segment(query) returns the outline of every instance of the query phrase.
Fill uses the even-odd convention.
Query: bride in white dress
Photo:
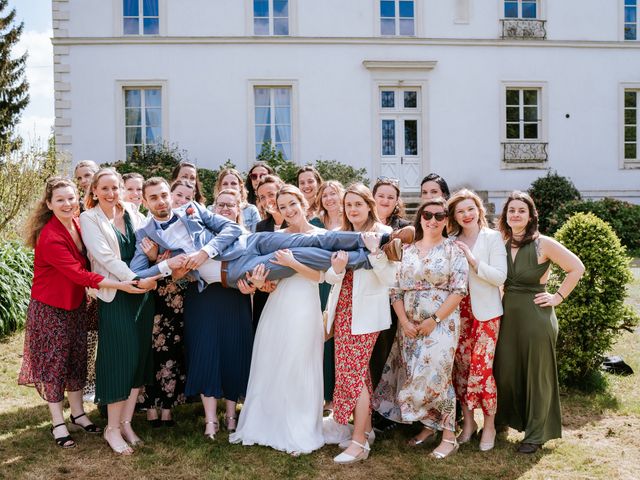
[[[323,346],[324,338],[322,317],[318,289],[318,284],[323,281],[323,273],[311,269],[297,262],[290,250],[282,250],[276,253],[277,263],[290,267],[298,272],[294,276],[280,280],[275,291],[271,293],[261,315],[254,342],[250,374],[245,403],[241,412],[237,429],[229,438],[230,442],[246,445],[263,445],[294,454],[310,453],[324,445],[322,426],[323,396]],[[295,187],[287,185],[280,190],[277,199],[277,207],[289,226],[283,233],[311,233],[320,230],[308,223],[305,218],[306,202],[301,192]]]

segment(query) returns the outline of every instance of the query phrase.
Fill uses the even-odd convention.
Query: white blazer
[[[125,281],[134,279],[136,275],[121,258],[119,246],[112,224],[99,206],[95,207],[84,212],[80,216],[80,223],[83,242],[87,249],[92,271],[110,279],[118,281]],[[121,202],[125,209],[129,213],[134,229],[137,230],[145,222],[145,217],[136,209],[134,205],[127,202]],[[109,288],[102,288],[97,291],[92,291],[98,298],[108,303],[112,301],[115,297],[117,290]]]
[[[384,253],[377,255],[369,254],[368,257],[374,269],[359,269],[354,271],[353,280],[352,303],[352,320],[351,333],[357,335],[375,332],[388,329],[391,324],[391,315],[389,293],[389,288],[395,285],[398,262],[390,262]],[[325,273],[325,281],[333,284],[327,303],[327,333],[331,330],[335,317],[335,313],[345,272],[338,274],[331,268]],[[391,233],[390,227],[385,226],[379,230],[386,233]]]
[[[475,318],[480,321],[485,321],[503,315],[503,308],[499,288],[505,282],[507,274],[507,255],[501,234],[497,231],[484,227],[480,231],[472,250],[474,256],[478,262],[477,274],[472,267],[469,271],[469,288],[472,312]]]

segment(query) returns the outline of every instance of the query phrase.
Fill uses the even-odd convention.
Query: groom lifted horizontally
[[[267,280],[289,277],[295,273],[292,269],[271,262],[276,251],[289,248],[298,261],[316,270],[327,270],[331,265],[332,251],[347,250],[349,258],[347,268],[371,268],[363,239],[358,232],[330,232],[314,235],[286,235],[270,232],[244,234],[239,226],[219,215],[213,214],[194,201],[172,212],[170,187],[164,178],[152,177],[143,184],[143,199],[152,216],[145,225],[136,232],[137,239],[136,252],[131,264],[131,269],[142,276],[162,274],[168,277],[176,267],[182,271],[190,271],[198,283],[200,292],[210,283],[220,282],[225,286],[237,288],[239,281],[261,263],[269,269]],[[413,238],[413,230],[406,229],[381,237],[382,248],[391,260],[400,260],[402,253],[401,242],[410,243]],[[179,256],[151,267],[141,244],[145,237],[156,243],[160,253],[168,250]],[[372,245],[369,238],[367,244]]]

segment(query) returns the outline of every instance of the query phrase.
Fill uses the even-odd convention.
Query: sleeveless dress
[[[129,397],[131,389],[151,383],[153,376],[153,361],[151,345],[152,339],[154,304],[153,299],[149,293],[141,294],[131,294],[118,290],[112,302],[98,300],[99,320],[99,339],[96,363],[96,390],[95,403],[108,404],[125,400]],[[128,265],[134,256],[136,243],[135,232],[129,214],[125,213],[126,234],[124,235],[114,227],[120,250],[121,260]]]
[[[259,321],[254,343],[247,394],[240,416],[237,431],[229,437],[231,443],[250,445],[258,444],[291,453],[309,453],[325,445],[322,427],[323,393],[323,349],[324,337],[318,283],[298,274],[280,281],[275,291],[270,294]]]
[[[560,401],[555,350],[558,330],[557,321],[553,307],[541,307],[532,302],[536,293],[544,292],[545,286],[539,282],[549,267],[549,260],[539,265],[534,241],[519,249],[514,260],[507,243],[507,277],[504,287],[504,313],[496,350],[494,370],[498,394],[497,426],[507,425],[526,434],[522,442],[541,445],[548,440],[561,437],[561,420]]]

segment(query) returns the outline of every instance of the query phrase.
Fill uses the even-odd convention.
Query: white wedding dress
[[[275,291],[270,294],[261,315],[255,337],[246,399],[241,412],[237,429],[229,438],[230,442],[246,445],[263,445],[290,453],[310,453],[324,445],[322,426],[323,396],[323,324],[317,283],[298,274],[280,281]]]

